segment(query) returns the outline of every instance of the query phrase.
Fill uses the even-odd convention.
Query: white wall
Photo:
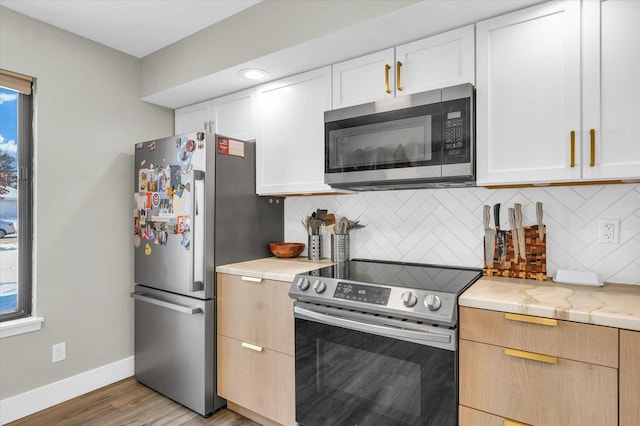
[[[501,220],[503,229],[508,229],[507,208],[518,202],[523,205],[523,226],[536,224],[535,204],[538,200],[544,203],[544,222],[547,227],[547,276],[552,277],[558,268],[596,271],[601,281],[640,285],[640,184],[620,184],[514,189],[501,189],[469,188],[367,192],[348,195],[304,197],[288,197],[285,202],[285,240],[307,243],[307,236],[300,222],[318,208],[325,208],[339,217],[346,216],[368,226],[351,232],[351,257],[417,262],[476,267],[483,267],[483,243],[482,208],[484,204],[502,203]],[[598,244],[598,218],[616,218],[620,220],[620,245]],[[330,240],[325,231],[324,246],[325,257],[330,257]]]
[[[35,163],[35,271],[37,314],[45,319],[42,331],[0,339],[0,400],[129,357],[133,355],[133,305],[129,297],[133,282],[131,229],[134,142],[173,134],[173,111],[143,103],[139,99],[140,60],[0,7],[0,68],[37,77]],[[51,364],[51,345],[66,341],[66,361]]]

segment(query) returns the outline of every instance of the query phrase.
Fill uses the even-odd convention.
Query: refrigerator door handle
[[[204,184],[205,172],[200,170],[193,170],[194,195],[192,199],[193,204],[192,209],[194,219],[192,224],[193,264],[193,278],[191,281],[190,292],[204,291],[205,272],[204,251],[204,238],[205,234],[204,211],[205,206],[204,199]]]
[[[164,301],[147,296],[142,293],[132,292],[134,293],[130,293],[130,297],[135,299],[139,301],[151,304],[183,313],[194,315],[203,311],[197,307],[192,307],[184,306]]]

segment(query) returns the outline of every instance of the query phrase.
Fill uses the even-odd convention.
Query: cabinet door
[[[589,179],[636,178],[640,177],[640,146],[637,128],[640,115],[640,28],[640,2],[621,0],[583,1],[583,35],[584,39],[583,94],[583,177]]]
[[[264,279],[257,279],[228,274],[218,273],[217,278],[217,333],[262,346],[293,356],[294,352],[294,331],[293,300],[287,295],[291,283]]]
[[[315,193],[331,191],[331,186],[324,184],[324,111],[331,109],[331,67],[329,66],[257,87],[257,92],[259,124],[259,134],[257,146],[256,189],[259,195]]]
[[[470,25],[465,27],[396,47],[396,68],[400,62],[400,77],[397,81],[396,95],[409,94],[466,83],[475,84],[474,26]]]
[[[251,140],[256,138],[254,126],[255,124],[255,88],[247,90],[219,98],[213,100],[213,120],[215,124],[215,132],[225,136],[242,140]]]
[[[295,364],[294,357],[234,339],[218,334],[217,361],[217,389],[220,396],[263,416],[278,422],[283,425],[295,425]]]
[[[625,330],[620,330],[620,391],[620,426],[628,426],[637,425],[640,417],[640,332]]]
[[[476,89],[477,111],[477,180],[480,185],[574,180],[580,177],[580,1],[555,1],[478,23],[476,27],[477,49],[477,84]],[[575,150],[572,157],[572,131]]]
[[[575,361],[469,341],[461,339],[459,349],[460,404],[505,418],[533,425],[618,425],[618,369]]]
[[[334,109],[375,101],[394,96],[395,87],[394,48],[386,50],[332,65],[333,77],[333,105]]]
[[[175,134],[178,135],[189,132],[202,131],[207,127],[212,119],[212,105],[210,101],[200,103],[175,110],[174,116],[175,126]]]

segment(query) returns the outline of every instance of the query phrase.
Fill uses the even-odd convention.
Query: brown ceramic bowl
[[[302,243],[280,242],[278,243],[270,243],[269,246],[270,251],[277,257],[282,258],[290,258],[297,257],[304,249],[306,244]]]

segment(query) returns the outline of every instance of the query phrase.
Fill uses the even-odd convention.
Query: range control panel
[[[296,300],[333,306],[352,308],[365,312],[379,313],[392,316],[416,319],[441,324],[454,325],[457,320],[455,309],[457,295],[450,293],[358,282],[308,275],[296,275],[289,292],[289,296]]]
[[[390,288],[365,285],[352,283],[338,282],[336,289],[333,295],[334,298],[357,301],[364,303],[370,303],[380,305],[387,305],[391,291]]]

